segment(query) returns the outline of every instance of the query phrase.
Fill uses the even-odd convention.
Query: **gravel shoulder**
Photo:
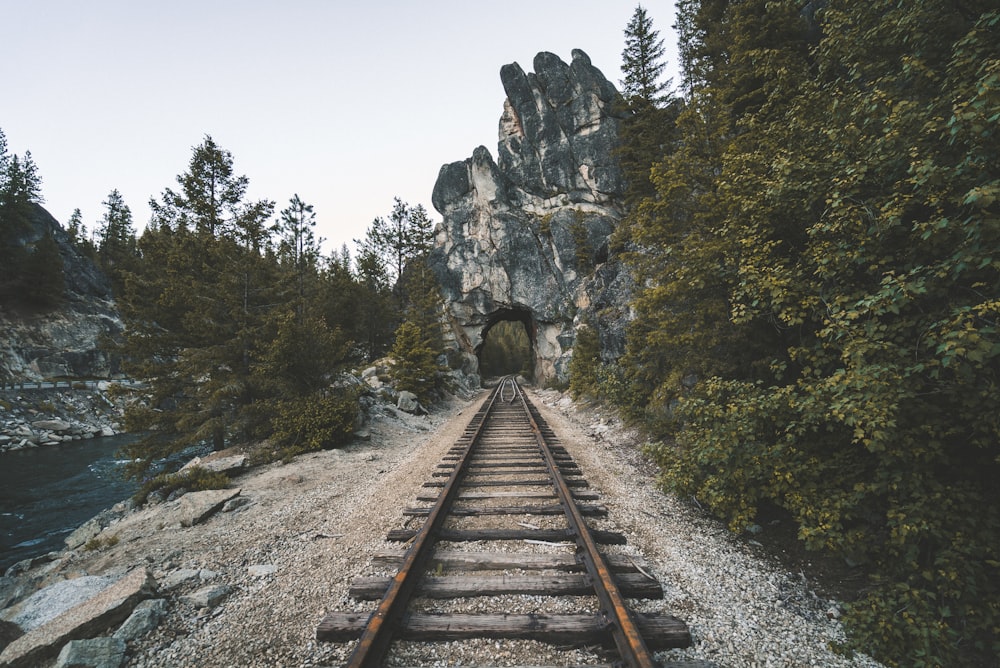
[[[137,566],[147,566],[164,588],[179,573],[194,573],[164,595],[171,601],[166,618],[153,632],[129,644],[127,666],[325,666],[342,664],[353,646],[315,642],[315,628],[327,610],[367,610],[372,606],[349,599],[347,590],[355,576],[374,574],[369,558],[377,551],[398,546],[384,542],[386,532],[405,525],[400,509],[410,505],[449,447],[459,438],[485,393],[470,401],[452,399],[430,416],[414,417],[391,410],[370,425],[371,440],[338,450],[307,454],[286,465],[276,464],[254,470],[234,480],[247,504],[189,528],[172,521],[168,504],[132,513],[106,529],[103,538],[116,538],[100,550],[72,552],[47,567],[49,580],[90,575],[120,575]],[[665,600],[637,604],[640,609],[672,613],[688,622],[695,640],[693,648],[660,653],[660,660],[700,666],[881,666],[867,657],[844,658],[827,647],[844,639],[835,603],[816,597],[807,578],[783,571],[760,552],[732,537],[720,524],[657,490],[650,465],[638,455],[635,435],[589,409],[579,409],[557,391],[537,391],[531,397],[611,511],[606,526],[628,534],[627,553],[643,558],[664,587]],[[529,665],[541,660],[517,650],[500,654],[493,642],[463,646],[460,658],[463,665]],[[229,594],[215,607],[198,607],[182,597],[213,584],[229,585]],[[440,655],[434,665],[455,665],[456,656]]]

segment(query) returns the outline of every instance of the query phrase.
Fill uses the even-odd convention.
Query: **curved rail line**
[[[450,640],[480,637],[538,640],[563,645],[611,641],[621,661],[615,665],[648,667],[656,665],[651,650],[690,645],[690,635],[684,622],[668,615],[636,614],[628,607],[627,598],[662,598],[662,589],[640,566],[601,552],[599,544],[625,543],[621,534],[590,529],[584,516],[605,516],[605,507],[582,502],[596,500],[576,466],[513,378],[504,378],[484,402],[431,481],[423,485],[441,492],[418,496],[419,501],[434,501],[432,506],[404,510],[404,515],[426,517],[420,530],[390,531],[389,541],[411,541],[406,552],[375,555],[384,564],[399,567],[393,578],[358,578],[350,591],[354,597],[379,600],[373,613],[330,612],[316,629],[317,640],[341,642],[360,638],[346,666],[381,666],[394,639]],[[430,614],[409,610],[414,597],[451,598],[500,594],[531,594],[593,596],[599,603],[599,613],[573,615],[505,614],[500,615]],[[474,540],[575,543],[575,555],[545,555],[508,552],[458,552],[436,548],[436,543]],[[504,526],[473,530],[449,527],[461,518],[499,517],[506,520],[523,516],[564,517],[566,528],[548,530],[523,521],[516,522],[522,530]],[[583,571],[581,575],[439,577],[429,567],[434,563],[439,574],[445,565],[462,571],[497,570]],[[537,504],[538,499],[556,500],[556,504]],[[625,571],[640,570],[645,578]]]

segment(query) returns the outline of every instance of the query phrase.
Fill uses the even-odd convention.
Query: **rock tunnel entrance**
[[[479,363],[480,376],[484,379],[507,375],[520,374],[529,379],[533,379],[535,374],[535,357],[534,342],[536,333],[530,311],[515,309],[504,309],[491,314],[481,334],[481,342],[475,350]]]

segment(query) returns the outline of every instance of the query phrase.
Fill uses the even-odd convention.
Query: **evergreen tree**
[[[892,664],[981,665],[997,654],[1000,501],[995,485],[1000,427],[986,416],[996,404],[1000,355],[997,201],[997,134],[989,120],[1000,114],[996,50],[1000,17],[991,2],[963,3],[961,10],[944,0],[905,6],[889,0],[861,3],[831,0],[820,15],[803,14],[796,2],[702,0],[681,3],[682,56],[689,99],[678,124],[678,149],[652,169],[656,195],[640,201],[631,232],[641,250],[632,257],[640,286],[629,344],[635,396],[648,398],[641,408],[665,444],[654,448],[669,487],[726,517],[734,530],[743,530],[763,503],[789,511],[806,546],[867,564],[874,577],[844,616],[855,644]]]
[[[5,135],[0,130],[0,295],[6,299],[14,299],[24,294],[33,293],[34,287],[28,285],[26,272],[36,273],[40,268],[37,262],[33,262],[29,250],[31,222],[35,212],[35,206],[42,202],[40,177],[29,150],[21,158],[15,154],[8,154]],[[58,273],[61,281],[61,261]]]
[[[137,407],[128,415],[132,427],[150,434],[129,448],[137,458],[132,471],[139,474],[155,459],[205,439],[219,449],[228,437],[245,438],[259,429],[259,412],[252,407],[260,392],[252,371],[267,341],[277,275],[277,265],[267,251],[267,220],[274,206],[270,201],[244,202],[248,179],[233,176],[232,155],[216,146],[210,137],[194,150],[188,171],[178,177],[182,192],[165,191],[160,203],[150,202],[154,212],[153,223],[140,240],[142,264],[127,280],[122,310],[127,326],[124,352],[131,375],[149,380],[154,400],[150,407]]]
[[[653,28],[652,20],[640,4],[635,10],[631,19],[625,30],[625,47],[622,53],[623,64],[621,69],[624,75],[621,91],[627,101],[632,101],[638,99],[657,107],[664,101],[663,94],[670,86],[670,82],[660,80],[667,64],[662,60],[665,52],[663,40],[659,38],[659,32]]]
[[[422,205],[411,206],[395,196],[393,208],[387,219],[380,217],[374,219],[366,234],[365,239],[356,243],[380,258],[386,268],[390,285],[394,285],[401,277],[408,261],[424,254],[430,249],[433,238],[433,224]]]
[[[110,276],[116,293],[120,293],[123,286],[124,274],[132,268],[136,261],[138,252],[131,210],[124,201],[119,191],[114,188],[103,203],[106,208],[97,231],[98,239],[97,255],[101,266]]]
[[[622,94],[623,116],[620,127],[621,146],[618,150],[618,158],[627,180],[626,203],[631,209],[639,200],[653,196],[655,190],[650,180],[650,169],[670,152],[675,139],[675,127],[682,105],[669,91],[670,81],[660,81],[666,66],[663,43],[644,8],[638,6],[625,31],[626,46],[622,54]],[[627,222],[619,235],[627,235]]]
[[[305,203],[296,193],[286,208],[281,211],[279,221],[276,227],[279,236],[278,255],[280,260],[290,268],[297,300],[297,309],[301,315],[306,300],[308,279],[317,275],[317,265],[320,255],[319,243],[313,231],[316,224],[313,206]]]
[[[368,361],[373,361],[386,352],[392,341],[392,335],[399,317],[398,305],[394,305],[388,275],[380,257],[372,248],[363,246],[356,257],[357,279],[360,292],[357,315],[358,323],[358,335],[355,339],[362,348],[363,358]]]
[[[58,245],[50,232],[46,231],[42,238],[36,242],[25,264],[21,279],[28,302],[33,305],[48,308],[56,306],[62,301],[65,289],[64,264]]]

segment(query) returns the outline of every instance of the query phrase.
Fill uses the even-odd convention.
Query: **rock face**
[[[110,281],[90,259],[80,254],[70,242],[66,230],[43,208],[36,204],[30,230],[22,242],[31,244],[50,232],[58,245],[64,268],[66,288],[62,305],[55,309],[39,313],[14,313],[0,304],[0,381],[35,380],[58,377],[107,377],[115,371],[113,361],[100,350],[99,341],[104,336],[115,336],[122,331],[123,325],[113,302]]]
[[[609,251],[609,238],[623,214],[624,177],[614,154],[618,141],[617,91],[582,51],[574,50],[570,65],[551,53],[539,53],[533,61],[535,72],[526,74],[517,63],[503,66],[500,76],[507,96],[499,125],[498,160],[480,145],[469,159],[442,166],[434,188],[433,203],[444,219],[438,228],[430,262],[443,286],[453,349],[452,364],[472,374],[478,370],[478,353],[490,328],[503,319],[524,322],[535,358],[534,381],[565,378],[578,323],[596,313],[594,304],[625,304],[628,300],[609,295],[609,289],[622,290],[622,270]]]

